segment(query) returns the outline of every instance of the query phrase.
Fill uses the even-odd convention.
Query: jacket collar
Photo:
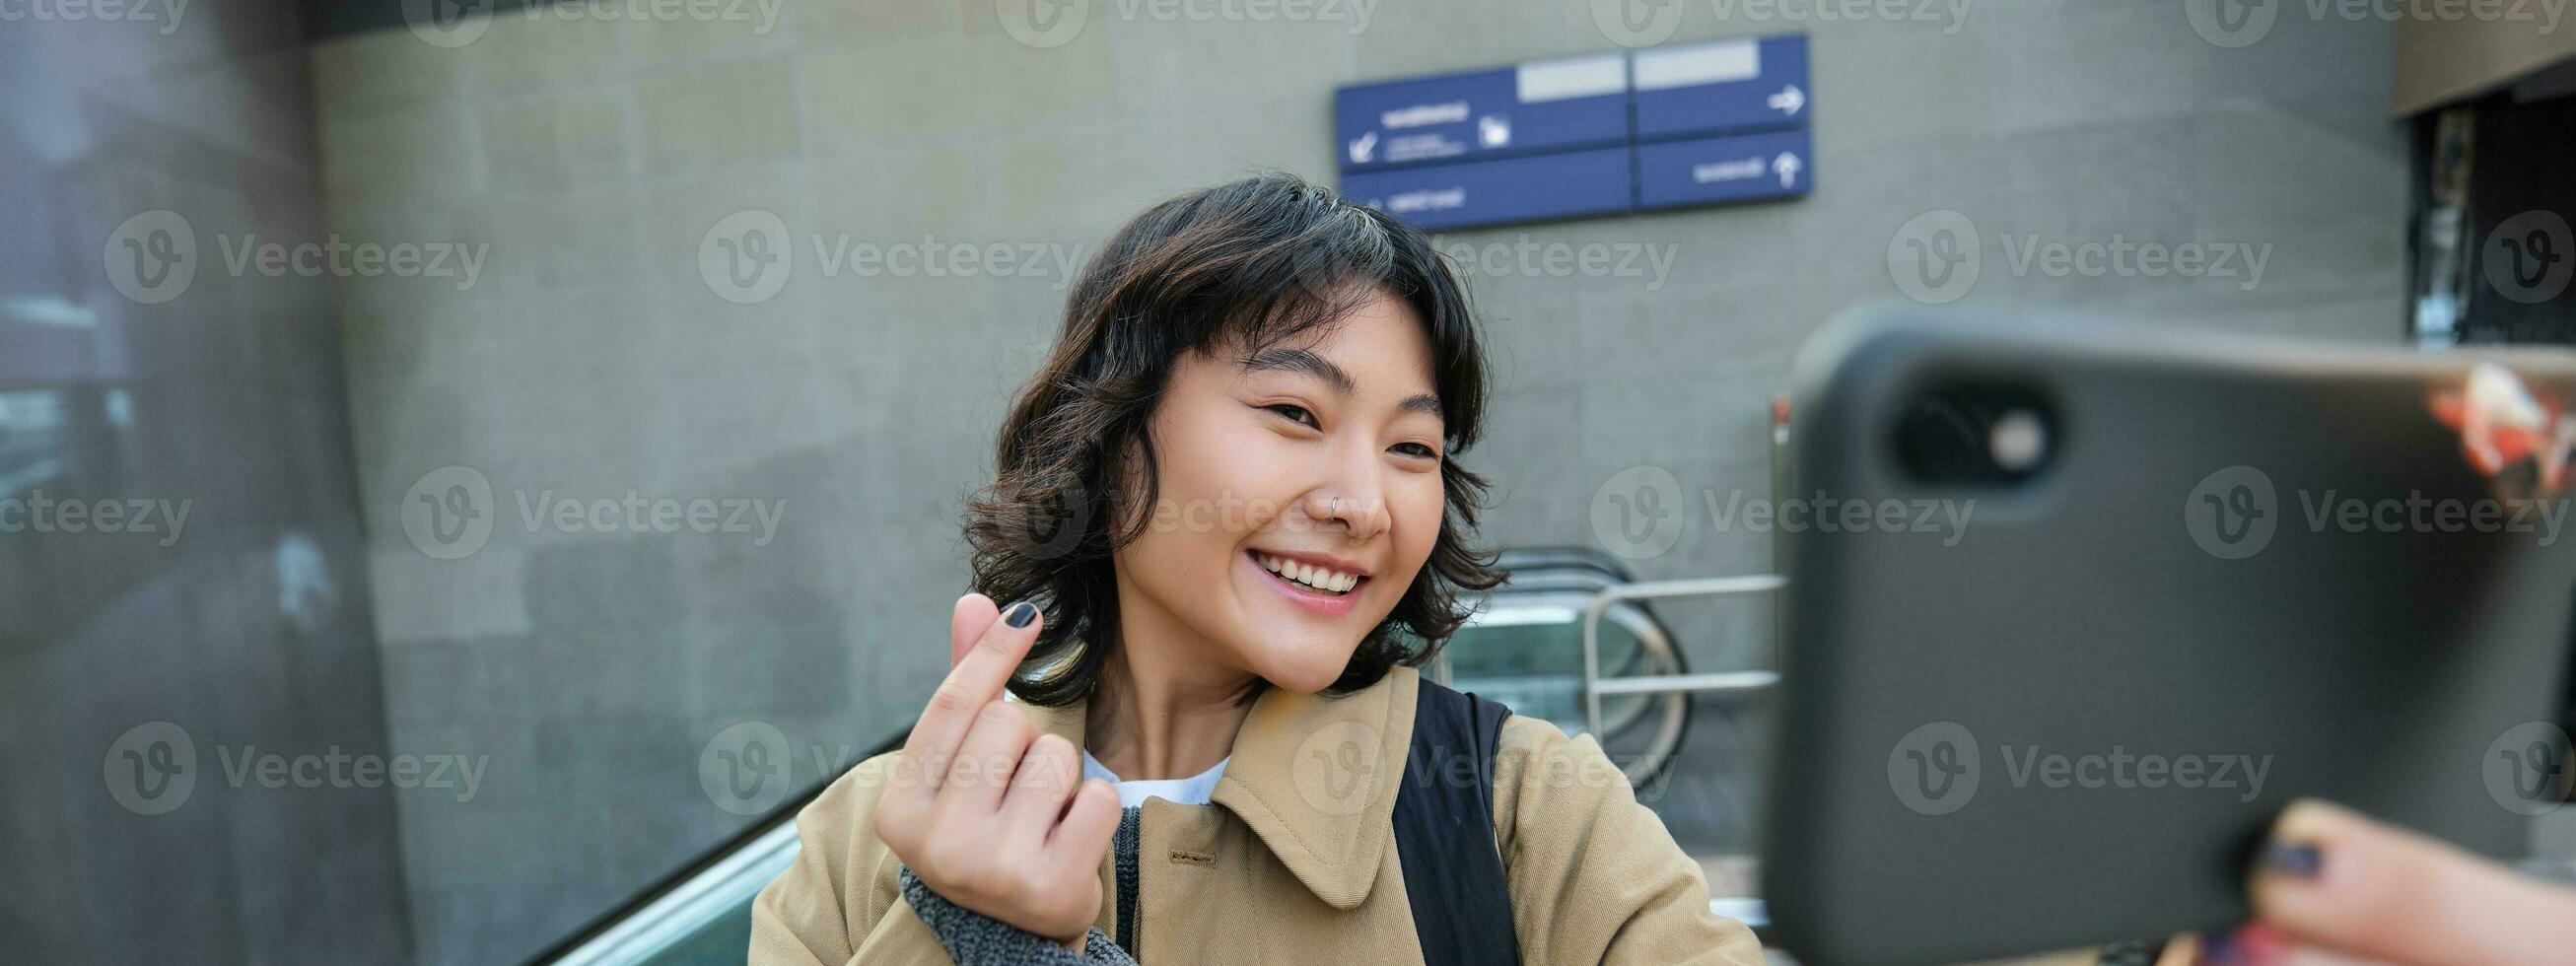
[[[1270,688],[1257,698],[1236,738],[1229,762],[1211,800],[1239,817],[1304,886],[1334,909],[1353,909],[1367,898],[1392,837],[1391,816],[1407,758],[1418,689],[1418,671],[1398,666],[1372,686],[1337,698]],[[1041,729],[1083,746],[1086,705],[1077,704],[1059,708],[1025,706]]]

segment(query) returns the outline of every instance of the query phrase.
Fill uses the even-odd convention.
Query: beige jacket
[[[1400,667],[1372,687],[1337,699],[1272,689],[1256,699],[1209,806],[1189,806],[1152,798],[1142,806],[1136,959],[1147,964],[1263,962],[1422,963],[1390,820],[1411,732],[1418,673]],[[1547,721],[1515,716],[1505,726],[1495,763],[1494,813],[1520,951],[1530,963],[1761,964],[1762,948],[1746,925],[1710,913],[1703,876],[1590,737],[1571,739]],[[897,889],[898,860],[872,835],[871,815],[891,754],[863,761],[799,814],[800,855],[754,902],[750,962],[758,966],[949,962],[932,933],[905,905]],[[1082,746],[1084,710],[1024,706],[1042,728]],[[1103,861],[1104,901],[1095,925],[1117,936],[1115,870]]]

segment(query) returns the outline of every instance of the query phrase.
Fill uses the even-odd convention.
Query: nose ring
[[[1333,498],[1329,516],[1339,517],[1339,508],[1343,499],[1337,496]]]

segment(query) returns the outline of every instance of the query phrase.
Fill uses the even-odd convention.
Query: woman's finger
[[[2320,952],[2420,966],[2511,966],[2566,962],[2576,950],[2576,891],[2543,883],[2439,841],[2377,823],[2345,809],[2317,801],[2299,801],[2283,813],[2251,879],[2251,896],[2258,921],[2281,932],[2294,945],[2318,947]]]
[[[1122,814],[1118,793],[1107,781],[1091,779],[1083,782],[1066,810],[1063,820],[1056,825],[1046,844],[1047,858],[1068,874],[1096,870],[1108,851]]]
[[[1001,824],[1015,842],[1030,848],[1042,846],[1062,815],[1066,801],[1078,791],[1081,775],[1079,752],[1067,738],[1047,733],[1032,741],[1013,776],[1001,808]]]
[[[1022,710],[1004,702],[992,701],[973,718],[972,729],[958,747],[937,798],[937,808],[950,814],[989,816],[999,809],[1005,791],[1038,731]]]
[[[1008,679],[1026,655],[1042,625],[1037,609],[1024,601],[1003,611],[1000,618],[989,625],[956,663],[936,691],[904,743],[904,753],[924,775],[926,791],[935,791],[943,781],[948,759],[968,733],[982,709],[999,698]]]
[[[951,668],[955,667],[979,638],[999,617],[999,607],[985,594],[971,592],[959,598],[952,610],[951,642]]]

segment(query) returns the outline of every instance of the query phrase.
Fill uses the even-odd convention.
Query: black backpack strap
[[[1395,841],[1425,966],[1480,966],[1520,962],[1505,870],[1496,844],[1493,817],[1493,762],[1509,710],[1496,703],[1449,689],[1421,678],[1405,775],[1392,814]]]

